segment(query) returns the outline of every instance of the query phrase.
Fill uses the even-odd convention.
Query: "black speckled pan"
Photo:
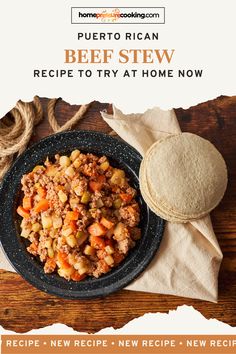
[[[21,196],[21,187],[20,182],[22,175],[29,172],[34,166],[43,162],[47,156],[52,157],[57,153],[64,154],[68,153],[77,148],[83,152],[90,152],[100,155],[106,155],[110,160],[113,166],[119,167],[125,170],[130,179],[130,184],[139,191],[138,175],[141,159],[140,154],[127,143],[101,133],[90,131],[74,131],[72,132],[60,133],[48,137],[42,140],[28,149],[17,159],[12,167],[3,180],[0,191],[0,238],[3,250],[14,268],[20,274],[30,283],[41,290],[64,298],[73,299],[83,299],[104,296],[123,288],[135,279],[142,272],[143,272],[158,250],[163,235],[164,221],[153,213],[147,206],[139,194],[138,199],[141,210],[141,221],[140,225],[142,232],[142,237],[120,265],[98,279],[92,278],[88,278],[80,282],[68,281],[60,277],[56,274],[45,274],[41,263],[31,256],[26,250],[27,241],[19,236],[20,232],[20,218],[15,212]]]

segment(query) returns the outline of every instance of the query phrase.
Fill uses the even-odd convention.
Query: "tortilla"
[[[145,180],[144,178],[140,178],[140,188],[142,196],[146,203],[149,207],[155,214],[160,216],[162,218],[169,221],[178,223],[182,222],[186,222],[185,220],[181,220],[178,218],[172,216],[172,217],[167,213],[166,213],[158,208],[157,206],[151,198],[151,197],[146,190]],[[141,171],[142,167],[142,163],[140,169],[140,177],[143,176]]]
[[[152,145],[145,155],[140,171],[140,177],[141,191],[149,201],[156,213],[168,220],[179,222],[185,222],[199,218],[207,214],[218,205],[225,192],[227,184],[227,171],[225,162],[223,158],[216,148],[208,141],[194,134],[188,133],[183,133],[175,135],[171,135],[166,138],[159,141]]]

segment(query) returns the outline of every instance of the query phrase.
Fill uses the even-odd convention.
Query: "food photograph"
[[[1,150],[0,229],[1,251],[0,255],[1,299],[1,319],[5,329],[22,333],[59,322],[67,325],[77,331],[94,333],[105,327],[120,328],[129,321],[150,312],[167,312],[184,304],[192,306],[208,318],[213,317],[230,325],[235,325],[235,209],[235,186],[233,182],[236,173],[235,156],[236,127],[234,115],[236,110],[236,98],[223,96],[186,109],[179,108],[167,111],[155,107],[141,114],[126,115],[113,105],[96,101],[83,105],[71,105],[61,99],[42,98],[35,95],[33,102],[18,101],[16,105],[0,122]],[[157,121],[150,120],[155,116]]]
[[[219,1],[191,1],[121,0],[113,1],[77,0],[57,1],[8,0],[0,2],[1,53],[0,60],[0,288],[0,354],[181,354],[232,354],[236,352],[236,100],[235,0],[228,0],[226,5]]]

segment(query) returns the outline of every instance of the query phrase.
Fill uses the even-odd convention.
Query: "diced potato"
[[[62,235],[66,237],[73,233],[73,232],[72,228],[68,227],[68,228],[63,229],[61,232]]]
[[[50,248],[52,245],[52,240],[53,239],[49,238],[45,241],[45,246],[46,248]]]
[[[37,202],[38,202],[42,199],[41,198],[37,193],[34,197],[34,201]]]
[[[45,167],[42,165],[38,165],[34,167],[33,172],[36,172],[40,170],[45,170]]]
[[[89,203],[91,195],[90,194],[88,191],[85,191],[82,196],[81,199],[81,203],[85,204]]]
[[[93,256],[94,255],[96,251],[95,248],[91,247],[93,246],[87,245],[86,246],[84,250],[84,254],[89,256]]]
[[[127,236],[127,231],[128,233],[126,226],[121,222],[119,222],[116,226],[114,230],[114,238],[117,240],[122,240],[126,238]]]
[[[76,160],[75,158],[75,162],[74,160],[73,164],[75,168],[79,168],[81,166],[82,162],[78,157]]]
[[[113,265],[114,264],[114,260],[112,256],[110,255],[109,255],[105,257],[104,260],[109,266]]]
[[[80,151],[76,149],[77,150],[72,151],[71,155],[70,156],[71,161],[73,162],[79,157],[80,153]]]
[[[61,171],[58,171],[55,175],[53,179],[54,183],[60,183],[61,175]]]
[[[74,266],[74,268],[78,270],[83,268],[87,268],[87,259],[80,259]]]
[[[73,167],[71,166],[70,166],[65,170],[65,174],[71,178],[73,178],[73,177],[75,174],[76,173]]]
[[[73,248],[74,247],[78,244],[77,243],[75,236],[73,234],[69,234],[71,235],[66,236],[66,241],[69,246]]]
[[[21,232],[21,237],[28,238],[29,234],[30,236],[31,230],[29,229],[23,228]]]
[[[109,245],[108,244],[105,248],[105,250],[108,254],[109,255],[113,254],[114,252],[114,248]]]
[[[56,251],[57,249],[57,243],[58,243],[57,239],[54,239],[52,245],[53,250]]]
[[[59,164],[63,167],[67,167],[71,165],[71,161],[69,157],[67,156],[61,156],[59,160]]]
[[[32,227],[28,224],[28,221],[26,226],[26,219],[23,218],[20,225],[22,229],[23,228],[28,228],[26,229],[30,228],[29,229]]]
[[[74,271],[73,267],[69,267],[67,268],[59,268],[58,270],[58,274],[62,277],[67,278],[65,279],[70,279],[70,278]]]
[[[103,162],[100,166],[100,168],[104,171],[106,171],[109,167],[109,163],[110,162],[107,161]]]
[[[32,231],[37,232],[39,232],[42,228],[43,227],[39,224],[41,223],[35,223],[33,224],[32,225]]]
[[[58,229],[56,229],[52,228],[49,232],[50,237],[53,239],[57,238],[58,236]]]
[[[85,274],[88,270],[88,269],[84,267],[83,269],[83,267],[79,269],[78,272],[81,276],[82,275]]]
[[[74,188],[74,192],[75,192],[77,196],[82,196],[84,192],[82,190],[80,187],[81,186],[77,186]]]
[[[76,270],[79,270],[77,269],[81,268],[81,266],[79,262],[78,262],[73,265]]]
[[[53,216],[52,218],[53,224],[53,228],[56,229],[60,228],[62,225],[62,219],[61,217]]]
[[[59,190],[58,195],[59,198],[62,203],[65,203],[67,200],[67,195],[61,190]]]
[[[75,197],[76,198],[70,198],[70,206],[72,210],[76,208],[77,207],[79,203],[79,199]]]
[[[113,175],[112,176],[110,180],[111,183],[114,184],[121,186],[123,186],[125,182],[125,172],[122,170],[118,169],[114,169]]]
[[[76,263],[75,262],[74,267],[77,271],[78,269],[79,274],[81,275],[85,274],[88,270],[87,265],[85,262],[81,261]]]
[[[47,216],[42,213],[41,216],[42,225],[44,229],[51,228],[52,226],[52,220],[51,216]]]
[[[76,263],[76,259],[74,254],[69,253],[68,256],[68,262],[70,265],[74,265]]]
[[[54,177],[57,173],[57,168],[54,166],[48,166],[46,170],[46,175],[52,177]]]
[[[49,258],[53,258],[54,256],[54,251],[52,247],[49,247],[47,251],[48,253]]]

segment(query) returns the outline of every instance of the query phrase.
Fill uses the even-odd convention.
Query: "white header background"
[[[61,97],[72,104],[86,103],[92,100],[113,103],[125,112],[140,112],[157,105],[164,109],[176,107],[187,107],[223,95],[236,95],[236,47],[235,43],[236,25],[235,17],[236,9],[236,0],[219,1],[215,0],[141,1],[119,1],[37,0],[9,0],[0,2],[0,22],[1,40],[0,71],[0,117],[12,108],[19,99],[31,101],[34,95],[45,97]],[[54,78],[33,79],[33,69],[91,69],[92,65],[64,64],[64,48],[69,49],[89,48],[107,48],[117,50],[122,48],[175,49],[173,61],[170,65],[103,65],[92,66],[96,69],[136,69],[140,68],[163,69],[203,69],[203,78],[171,78],[129,79],[120,77],[115,79],[77,78],[68,79]],[[71,25],[70,10],[71,6],[85,7],[90,6],[112,6],[116,7],[129,6],[166,6],[166,24],[162,25],[101,25]],[[124,333],[143,333],[147,319],[153,324],[153,333],[159,333],[163,317],[166,321],[165,333],[188,333],[189,318],[193,319],[190,333],[235,333],[235,329],[215,321],[206,321],[199,313],[199,321],[194,321],[197,312],[191,308],[176,311],[176,321],[172,322],[175,313],[168,315],[149,315],[134,322],[124,329]],[[100,32],[159,32],[159,41],[150,41],[77,41],[77,32]],[[54,327],[50,332],[59,333],[59,327]]]
[[[216,0],[140,1],[114,1],[42,0],[38,1],[26,0],[9,0],[0,2],[1,55],[0,60],[0,117],[13,107],[18,99],[31,100],[35,94],[46,97],[60,97],[71,103],[85,103],[95,99],[104,102],[112,102],[126,112],[140,112],[153,106],[158,106],[164,109],[176,107],[187,107],[216,97],[220,95],[236,95],[236,53],[235,42],[236,24],[235,20],[236,4],[235,0],[220,1]],[[71,25],[70,10],[72,6],[84,7],[89,6],[113,6],[117,7],[128,6],[164,6],[166,10],[166,24],[156,25],[127,25],[119,24]],[[112,48],[117,51],[122,48],[175,49],[172,63],[168,65],[148,64],[118,65],[84,64],[64,64],[64,48],[69,49]],[[78,78],[33,78],[33,69],[92,69],[136,69],[140,68],[159,69],[203,69],[203,78],[134,78],[98,79],[94,77],[82,79]],[[159,41],[77,41],[77,32],[112,32],[159,32]]]

